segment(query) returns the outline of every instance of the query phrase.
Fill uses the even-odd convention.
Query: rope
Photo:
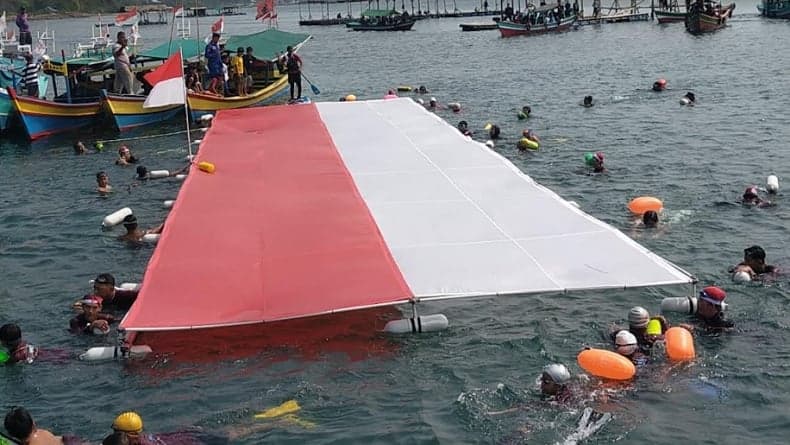
[[[175,135],[187,133],[187,130],[178,131],[153,135],[134,137],[113,139],[107,140],[98,140],[94,142],[106,143],[111,142],[117,142],[135,140],[141,140],[162,137]],[[191,132],[199,131],[203,131],[203,128],[190,129]]]

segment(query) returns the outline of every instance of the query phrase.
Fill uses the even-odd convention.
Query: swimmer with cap
[[[657,212],[653,210],[648,210],[643,214],[642,218],[642,222],[645,227],[650,228],[654,228],[658,226],[659,221],[659,217]]]
[[[707,332],[719,332],[733,328],[735,324],[734,322],[725,318],[724,315],[726,292],[718,286],[709,286],[702,289],[699,293],[697,301],[697,310],[695,314],[695,318],[699,323],[701,328]],[[694,326],[687,324],[681,324],[681,326],[693,332]]]
[[[224,431],[221,436],[195,428],[184,431],[154,434],[145,432],[143,420],[137,412],[127,411],[118,415],[112,423],[113,434],[124,434],[128,437],[130,445],[188,444],[217,443],[234,443],[241,438],[253,433],[273,428],[271,424],[261,423],[246,427],[234,427],[234,429]]]
[[[432,97],[429,99],[428,108],[432,109],[436,109],[438,107],[438,103],[435,97]]]
[[[772,274],[778,271],[776,267],[765,263],[766,254],[763,248],[757,244],[744,249],[744,258],[742,262],[729,270],[730,273],[746,272],[750,275],[751,279],[755,279],[764,274]]]
[[[469,136],[470,137],[472,136],[472,132],[468,129],[468,124],[465,120],[461,120],[463,121],[460,121],[457,127],[460,132],[465,136]]]
[[[594,153],[591,152],[585,153],[585,163],[589,166],[593,167],[593,173],[604,173],[606,170],[604,166],[604,154],[602,151],[598,151]]]
[[[653,343],[647,334],[647,328],[650,322],[654,320],[658,321],[661,326],[661,333],[664,333],[669,328],[669,324],[665,318],[661,315],[652,317],[646,309],[640,306],[635,306],[630,309],[628,315],[628,330],[615,325],[610,328],[610,338],[614,341],[619,332],[626,330],[635,336],[642,353],[646,355],[650,355],[651,350]]]
[[[759,189],[755,186],[749,186],[744,192],[742,196],[741,203],[746,206],[767,207],[774,205],[770,201],[761,199],[758,193],[759,193]]]
[[[429,93],[429,90],[423,85],[422,85],[415,91],[420,94],[425,94]]]
[[[116,281],[114,276],[108,273],[101,273],[94,279],[93,290],[93,294],[102,298],[102,308],[114,308],[120,310],[129,310],[136,299],[139,292],[138,290],[120,289],[115,288]]]
[[[499,126],[495,124],[492,124],[488,130],[489,134],[489,138],[493,140],[499,139],[501,130]]]
[[[585,96],[581,105],[587,108],[594,106],[593,97],[593,96],[589,95],[591,96]]]
[[[4,424],[6,430],[12,438],[25,445],[73,445],[85,443],[73,435],[56,436],[52,432],[38,427],[29,412],[23,407],[14,407],[5,415]]]
[[[129,148],[125,145],[121,145],[118,151],[119,157],[114,164],[119,165],[125,165],[134,164],[138,162],[137,158],[133,156]]]
[[[38,349],[27,344],[22,338],[21,328],[17,324],[9,323],[0,327],[0,342],[8,353],[8,358],[5,363],[11,364],[18,363],[32,363],[38,355]]]
[[[135,242],[140,242],[146,234],[161,234],[164,224],[162,224],[157,227],[146,230],[142,230],[138,228],[138,224],[136,216],[132,214],[125,217],[123,221],[123,226],[128,231],[124,234],[118,237],[118,241]]]
[[[109,183],[109,178],[107,173],[103,171],[96,173],[97,191],[101,194],[106,194],[112,192],[112,187]]]
[[[666,80],[664,79],[660,79],[656,81],[655,81],[652,87],[652,90],[656,92],[660,92],[665,90],[666,88]]]
[[[685,98],[689,101],[689,104],[687,105],[694,105],[695,103],[695,97],[694,93],[690,92],[688,92],[682,97]]]
[[[540,381],[540,387],[542,396],[546,398],[552,398],[557,401],[567,401],[571,395],[569,384],[571,380],[571,375],[566,366],[562,364],[555,363],[544,366]]]
[[[107,335],[110,331],[110,324],[116,321],[114,316],[101,312],[102,301],[101,297],[94,295],[86,295],[81,302],[82,312],[70,320],[70,332],[76,334],[80,333],[90,335]]]
[[[630,359],[636,366],[642,366],[647,364],[648,358],[641,350],[635,335],[626,330],[621,330],[616,334],[614,344],[615,342],[615,351],[619,354]]]

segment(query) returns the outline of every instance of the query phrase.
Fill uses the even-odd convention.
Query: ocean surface
[[[90,290],[88,281],[101,272],[111,272],[121,281],[140,281],[153,247],[129,248],[116,242],[117,233],[99,230],[102,217],[119,208],[131,205],[143,226],[155,226],[167,215],[160,202],[175,197],[180,183],[164,180],[133,186],[133,169],[113,165],[119,142],[107,142],[105,152],[75,157],[70,146],[77,137],[88,142],[182,131],[180,120],[118,136],[102,126],[32,144],[4,136],[0,141],[0,322],[19,322],[27,339],[49,353],[31,366],[0,367],[0,407],[27,406],[41,427],[101,442],[117,413],[131,409],[143,415],[146,432],[175,432],[195,425],[217,436],[209,441],[244,444],[273,443],[402,444],[575,443],[587,434],[576,427],[585,405],[613,418],[583,443],[781,444],[790,436],[790,347],[787,276],[766,284],[731,284],[726,269],[741,260],[743,248],[759,243],[767,250],[769,262],[790,269],[789,233],[790,201],[781,190],[772,209],[744,208],[736,202],[747,185],[764,185],[767,174],[789,179],[790,22],[759,18],[754,2],[739,2],[728,28],[698,38],[685,32],[682,24],[660,26],[652,22],[588,26],[559,35],[503,39],[493,32],[461,33],[458,23],[488,21],[484,18],[425,20],[403,33],[353,33],[342,27],[299,27],[297,6],[280,7],[279,28],[314,35],[301,51],[305,74],[322,92],[312,100],[335,100],[351,92],[361,99],[379,98],[398,85],[425,85],[441,103],[461,102],[461,113],[437,112],[453,125],[464,119],[483,141],[486,122],[499,124],[503,137],[494,148],[532,177],[696,276],[701,285],[720,284],[728,293],[729,315],[738,325],[732,333],[696,339],[698,358],[686,367],[657,363],[630,385],[601,387],[592,381],[583,390],[607,394],[583,405],[557,406],[540,400],[535,381],[545,363],[564,362],[577,374],[576,355],[584,345],[605,347],[604,331],[637,304],[657,313],[661,297],[690,295],[691,287],[674,287],[455,301],[420,305],[420,313],[446,313],[451,328],[436,334],[387,338],[372,327],[393,313],[379,310],[323,319],[269,329],[262,344],[234,332],[224,337],[194,331],[177,340],[187,352],[155,355],[132,363],[83,363],[73,357],[89,347],[114,341],[68,335],[71,302]],[[127,142],[148,168],[173,169],[183,166],[186,146],[183,134]],[[666,208],[660,229],[648,232],[636,227],[625,203],[640,194],[661,197]],[[95,18],[48,20],[61,48],[89,35]],[[260,422],[251,415],[294,398],[302,407],[295,417]],[[608,174],[588,177],[583,165],[584,152],[604,150]],[[225,32],[238,35],[261,29],[249,15],[226,17]],[[514,145],[524,128],[532,128],[544,141],[539,152],[519,152]],[[145,45],[155,46],[168,38],[169,25],[141,27]],[[116,191],[108,197],[96,196],[94,176],[106,170]],[[698,105],[684,108],[677,101],[687,90],[696,93]],[[657,78],[667,78],[669,90],[655,94],[649,88]],[[534,112],[527,121],[517,121],[517,110],[528,103]],[[578,106],[586,94],[595,97],[594,108]],[[469,10],[477,3],[457,2],[460,9]],[[214,17],[200,20],[203,34]],[[217,307],[233,295],[217,295]],[[670,314],[671,323],[685,321],[683,316]],[[347,7],[330,7],[331,16]]]

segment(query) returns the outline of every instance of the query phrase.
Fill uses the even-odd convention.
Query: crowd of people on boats
[[[573,4],[568,0],[563,5],[562,0],[557,0],[556,6],[552,8],[547,8],[547,4],[545,0],[541,0],[538,8],[532,7],[522,11],[514,11],[514,8],[508,3],[503,12],[503,20],[530,25],[544,25],[560,23],[564,19],[578,16],[580,13],[580,6],[578,0],[574,0]]]

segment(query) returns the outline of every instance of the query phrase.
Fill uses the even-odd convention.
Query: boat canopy
[[[212,175],[193,168],[183,185],[145,272],[139,297],[120,325],[130,331],[187,329],[257,323],[422,300],[638,287],[692,283],[693,277],[609,225],[589,215],[529,177],[502,156],[471,139],[412,100],[402,99],[293,105],[219,111],[203,141],[196,162],[209,161],[217,167]]]
[[[225,49],[235,52],[238,47],[252,47],[256,56],[262,59],[274,60],[277,52],[284,52],[287,46],[298,47],[310,38],[310,34],[294,33],[286,32],[274,29],[270,29],[256,33],[247,35],[231,36],[226,40]],[[163,60],[182,49],[184,59],[191,59],[203,54],[206,45],[203,40],[191,39],[175,39],[172,43],[168,42],[151,49],[146,50],[141,53],[142,57],[154,60]]]

